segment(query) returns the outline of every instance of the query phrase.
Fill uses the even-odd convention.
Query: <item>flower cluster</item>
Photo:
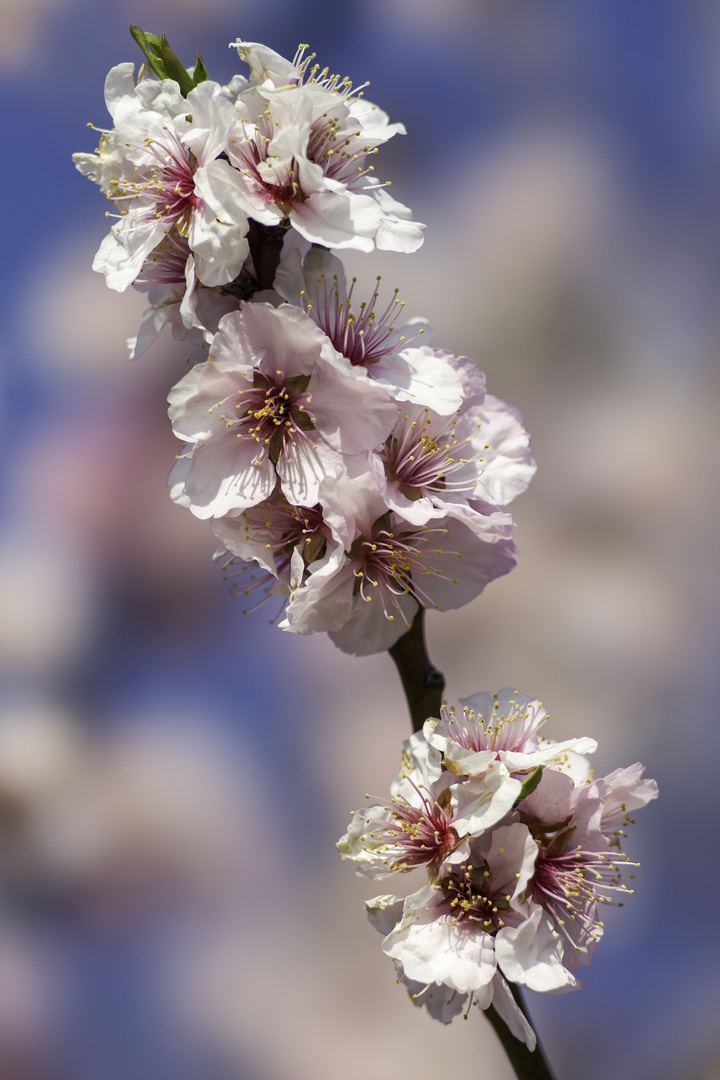
[[[576,972],[580,964],[588,964],[604,929],[598,909],[632,891],[620,878],[625,867],[633,867],[620,848],[631,813],[657,796],[657,784],[642,777],[643,767],[637,764],[594,779],[585,757],[597,747],[589,737],[552,742],[539,733],[548,715],[540,702],[512,688],[496,694],[480,693],[461,701],[462,712],[446,708],[403,744],[401,772],[391,787],[391,799],[355,812],[348,831],[337,844],[342,856],[355,862],[360,872],[377,880],[424,865],[428,883],[404,899],[385,894],[367,902],[368,916],[384,937],[382,945],[414,1001],[445,1024],[474,1005],[484,1009],[492,1004],[516,1036],[534,1049],[535,1036],[507,983],[551,995],[579,988]]]
[[[516,564],[512,517],[501,508],[526,488],[535,470],[518,411],[487,393],[474,362],[431,346],[429,327],[419,318],[401,323],[403,306],[395,294],[381,302],[379,288],[359,303],[331,249],[414,251],[422,242],[421,228],[372,176],[368,158],[390,137],[403,131],[347,81],[319,70],[302,46],[292,63],[259,44],[236,42],[251,75],[222,86],[205,78],[184,94],[175,80],[145,75],[135,84],[131,63],[112,68],[106,83],[106,100],[115,128],[102,134],[97,154],[75,154],[76,167],[97,181],[118,212],[93,264],[115,289],[133,284],[149,292],[150,303],[131,354],[142,354],[168,321],[178,337],[195,336],[208,351],[206,361],[193,366],[168,395],[174,432],[185,445],[170,478],[171,497],[211,524],[223,546],[218,554],[236,590],[257,604],[279,595],[283,629],[302,634],[328,632],[339,647],[360,656],[390,648],[423,606],[444,610],[463,605]]]
[[[143,352],[168,320],[179,337],[216,328],[219,319],[256,288],[258,267],[253,267],[253,239],[264,229],[292,230],[307,242],[340,249],[414,251],[422,244],[422,225],[374,178],[369,160],[384,142],[405,130],[363,97],[362,88],[320,69],[303,45],[291,63],[263,45],[237,41],[238,54],[250,66],[250,79],[237,75],[225,86],[205,78],[185,94],[172,78],[157,78],[145,69],[135,84],[133,63],[117,64],[107,76],[104,98],[115,127],[102,131],[97,152],[74,154],[75,167],[95,181],[113,205],[113,225],[98,250],[93,267],[105,275],[108,286],[121,292],[134,283],[150,291],[151,305],[132,351],[134,356]]]

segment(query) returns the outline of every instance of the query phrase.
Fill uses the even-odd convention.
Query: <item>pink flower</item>
[[[258,302],[224,317],[212,344],[209,361],[192,369],[169,394],[170,414],[176,435],[191,445],[190,461],[183,462],[173,496],[202,518],[219,517],[254,506],[269,498],[278,481],[288,502],[310,508],[318,502],[320,481],[341,471],[344,457],[368,452],[383,439],[392,421],[394,406],[381,391],[360,387],[322,359],[323,334],[303,312],[286,304],[278,308]]]
[[[287,219],[306,240],[328,247],[369,251],[379,249],[412,252],[422,244],[422,226],[412,221],[409,209],[391,198],[371,177],[372,167],[366,161],[384,141],[405,130],[401,124],[390,125],[386,114],[362,98],[362,87],[354,90],[350,81],[309,66],[313,58],[300,51],[291,65],[263,46],[237,41],[238,53],[250,66],[257,85],[239,95],[236,108],[238,128],[228,141],[227,154],[242,180],[245,212],[265,225],[276,225]]]
[[[517,551],[510,538],[512,519],[499,511],[486,518],[482,528],[471,528],[459,514],[451,512],[427,525],[417,526],[387,512],[383,499],[370,473],[353,478],[339,476],[322,484],[321,496],[327,520],[334,524],[336,535],[346,538],[346,557],[342,564],[324,576],[311,574],[289,603],[283,628],[302,634],[326,631],[342,650],[361,656],[389,648],[409,626],[420,605],[446,611],[463,605],[479,594],[488,582],[508,572],[515,564]]]
[[[238,175],[225,160],[220,160],[234,118],[231,92],[209,80],[199,85],[184,98],[174,80],[146,78],[136,85],[133,81],[134,64],[128,63],[114,66],[106,80],[106,103],[115,125],[113,131],[104,133],[98,155],[75,154],[75,164],[82,173],[96,179],[117,210],[117,220],[99,248],[92,268],[104,273],[109,287],[123,292],[137,277],[146,258],[173,226],[186,239],[197,260],[197,275],[207,286],[227,283],[238,274],[249,249],[245,237],[249,223],[238,195]]]

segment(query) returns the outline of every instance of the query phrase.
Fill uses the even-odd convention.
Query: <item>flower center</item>
[[[352,312],[352,298],[357,279],[353,277],[348,296],[341,298],[336,274],[331,285],[323,273],[318,282],[314,301],[307,302],[306,309],[308,313],[331,341],[335,349],[343,355],[355,366],[367,366],[378,362],[382,357],[391,353],[413,340],[423,331],[409,339],[391,337],[395,329],[391,323],[395,315],[402,312],[405,303],[397,299],[398,289],[394,290],[393,297],[380,315],[376,310],[379,293],[377,288],[368,302],[361,302],[359,313]]]
[[[457,923],[475,922],[481,925],[486,932],[492,933],[505,925],[507,916],[511,914],[511,910],[508,896],[493,889],[491,885],[491,871],[485,863],[478,865],[463,864],[457,871],[442,879],[439,884],[445,898],[448,902],[451,915]]]
[[[256,370],[252,388],[236,391],[240,400],[235,405],[235,409],[239,414],[235,419],[226,421],[228,428],[234,428],[238,438],[252,438],[263,450],[262,458],[269,455],[274,464],[287,455],[293,444],[314,427],[312,415],[306,410],[312,396],[306,393],[311,376],[298,376],[286,378],[282,371],[277,371],[274,379]]]
[[[477,485],[476,477],[481,468],[469,470],[465,480],[450,480],[452,476],[470,464],[470,458],[464,456],[470,443],[470,439],[459,440],[456,435],[457,417],[447,420],[432,416],[428,408],[410,407],[399,422],[381,450],[388,480],[398,482],[402,493],[414,502],[426,492],[461,492],[471,496]]]
[[[138,276],[137,283],[159,284],[166,285],[182,285],[184,291],[186,281],[185,270],[188,256],[190,252],[188,242],[179,232],[174,225],[167,233],[146,259]]]
[[[328,531],[319,504],[312,508],[293,506],[281,495],[266,503],[246,510],[239,516],[243,523],[245,538],[264,545],[266,550],[272,552],[275,561],[276,575],[264,569],[255,562],[232,555],[222,563],[223,579],[231,581],[231,595],[248,597],[260,591],[261,597],[252,608],[245,610],[243,614],[256,610],[268,599],[277,577],[282,577],[289,572],[293,550],[300,544],[304,564],[309,565],[325,553]]]
[[[498,694],[493,694],[492,710],[487,720],[478,712],[465,706],[462,711],[462,715],[458,716],[453,708],[447,709],[443,706],[441,716],[447,737],[457,744],[467,749],[478,752],[487,750],[521,752],[530,744],[531,749],[535,748],[537,730],[548,715],[539,703],[523,704],[512,701],[505,704],[505,711],[501,713]]]
[[[165,126],[165,134],[163,141],[146,137],[144,146],[151,160],[137,167],[140,181],[111,180],[107,197],[117,203],[142,199],[148,200],[141,212],[141,217],[162,219],[169,224],[175,224],[182,235],[187,235],[192,211],[200,204],[195,192],[194,176],[197,162],[194,156],[181,142],[175,133]],[[128,212],[121,209],[121,216]]]
[[[613,901],[606,893],[633,893],[621,881],[620,862],[629,867],[633,865],[622,852],[592,851],[569,847],[576,829],[576,825],[561,823],[548,842],[547,835],[557,826],[544,826],[530,821],[530,827],[539,848],[533,877],[526,892],[551,915],[559,931],[575,946],[575,941],[566,924],[575,923],[582,934],[597,940],[602,934],[602,923],[597,916],[597,905],[614,903],[622,907],[621,902]]]
[[[451,823],[452,815],[449,789],[445,789],[437,799],[433,800],[413,784],[421,800],[421,806],[414,806],[405,797],[397,795],[393,798],[392,821],[387,824],[381,839],[388,839],[398,855],[391,868],[407,870],[415,866],[433,864],[437,867],[458,844],[459,838]]]
[[[444,577],[440,571],[427,563],[427,556],[449,554],[441,549],[423,549],[433,533],[447,536],[448,529],[424,527],[403,529],[396,533],[382,526],[390,515],[386,515],[375,523],[372,539],[361,536],[355,540],[348,554],[354,562],[355,592],[368,602],[378,595],[385,615],[390,621],[394,620],[395,612],[399,613],[404,622],[409,625],[398,598],[409,594],[423,607],[438,607],[419,583],[420,578],[430,575]],[[458,578],[448,579],[457,584]]]

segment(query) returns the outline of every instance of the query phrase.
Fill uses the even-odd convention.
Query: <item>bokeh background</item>
[[[70,152],[95,148],[85,123],[106,124],[102,84],[110,65],[139,57],[127,24],[166,34],[188,64],[197,48],[220,82],[242,68],[226,43],[242,35],[290,56],[305,41],[331,69],[372,84],[367,94],[409,129],[380,152],[376,171],[429,227],[419,254],[349,257],[347,264],[369,288],[377,273],[435,327],[436,343],[477,359],[493,392],[522,408],[540,468],[531,489],[514,507],[522,562],[468,608],[428,619],[431,655],[446,675],[449,699],[512,684],[545,700],[554,737],[597,736],[599,775],[640,759],[660,782],[661,799],[639,815],[627,848],[642,864],[631,901],[606,916],[607,931],[581,993],[529,1001],[560,1080],[715,1080],[720,1077],[717,793],[720,599],[718,588],[720,173],[720,7],[715,0],[351,0],[331,5],[319,0],[115,0],[0,0],[3,152],[0,433],[0,1079],[11,1080],[378,1080],[448,1074],[507,1080],[513,1075],[482,1016],[444,1028],[410,1005],[362,912],[362,898],[376,892],[336,858],[334,843],[366,791],[385,793],[409,727],[389,657],[349,659],[322,638],[302,639],[276,631],[264,611],[244,618],[213,563],[210,529],[168,500],[164,484],[176,449],[165,414],[167,390],[184,371],[185,348],[165,337],[138,363],[126,360],[125,338],[136,332],[144,298],[110,293],[89,266],[106,228],[104,199],[72,167]]]

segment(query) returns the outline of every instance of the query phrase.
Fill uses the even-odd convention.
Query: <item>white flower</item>
[[[108,286],[121,292],[136,279],[146,258],[173,226],[185,237],[196,258],[198,279],[210,286],[228,283],[238,274],[249,249],[245,238],[248,224],[238,192],[239,176],[227,162],[217,158],[223,152],[234,118],[232,94],[211,80],[201,83],[184,98],[174,80],[145,79],[136,85],[133,80],[134,64],[126,63],[112,68],[106,81],[106,103],[115,125],[113,132],[103,134],[97,155],[75,155],[75,162],[80,171],[96,180],[117,209],[118,220],[101,244],[92,267],[105,274]]]
[[[397,299],[397,289],[384,310],[378,311],[379,289],[375,289],[369,301],[360,303],[353,311],[355,279],[348,290],[341,261],[328,251],[314,247],[306,254],[301,267],[299,252],[290,255],[279,268],[275,280],[275,288],[289,302],[304,307],[328,337],[323,355],[361,382],[370,379],[396,401],[431,407],[444,416],[454,413],[461,405],[464,394],[463,380],[447,352],[431,348],[431,331],[424,319],[410,319],[399,328],[396,324],[403,316],[404,303]]]
[[[285,304],[278,308],[258,302],[225,316],[212,343],[209,361],[192,369],[169,394],[170,414],[176,435],[193,446],[190,461],[182,464],[182,487],[174,492],[200,518],[218,517],[256,505],[269,498],[278,480],[288,502],[310,508],[318,502],[320,482],[342,469],[343,457],[366,453],[387,435],[394,407],[382,392],[362,387],[326,363],[320,355],[325,336],[302,311]]]
[[[282,628],[303,634],[327,631],[338,648],[358,656],[388,649],[408,628],[419,606],[447,610],[462,606],[479,594],[488,582],[510,571],[516,562],[516,549],[510,538],[513,519],[499,511],[483,522],[483,528],[472,528],[450,508],[448,515],[420,527],[388,514],[381,495],[370,473],[351,478],[338,475],[323,484],[321,497],[327,521],[335,521],[336,535],[348,537],[345,562],[334,571],[321,577],[312,573],[290,602]]]
[[[369,179],[372,168],[366,161],[384,141],[405,130],[401,124],[390,125],[387,115],[360,97],[349,81],[308,66],[313,57],[302,58],[302,49],[292,64],[255,43],[236,42],[240,56],[249,63],[257,85],[238,96],[236,111],[240,129],[230,137],[227,149],[229,159],[243,178],[246,214],[266,225],[276,225],[287,219],[308,240],[329,247],[370,251],[374,248],[411,252],[422,244],[422,226],[410,220],[410,212]]]
[[[469,862],[441,867],[438,884],[427,886],[405,899],[401,918],[384,939],[382,949],[402,966],[405,977],[418,983],[443,985],[462,994],[472,994],[483,1009],[493,1001],[493,980],[498,968],[513,981],[545,993],[557,993],[576,988],[577,982],[562,964],[562,941],[543,921],[541,908],[519,902],[533,874],[538,848],[526,827],[518,822],[494,828],[483,848],[471,843]]]
[[[404,872],[418,866],[426,866],[432,881],[436,879],[443,864],[459,862],[468,857],[467,845],[461,842],[465,836],[476,835],[501,821],[511,809],[521,789],[521,783],[511,777],[504,766],[493,760],[483,776],[462,784],[454,777],[441,769],[441,755],[426,742],[422,733],[416,733],[403,743],[402,770],[393,785],[390,803],[369,806],[355,812],[348,831],[336,844],[342,857],[355,861],[359,871],[379,880],[389,873]]]
[[[253,597],[253,606],[242,613],[255,610],[271,596],[284,597],[280,610],[284,610],[287,600],[299,585],[308,568],[312,566],[314,572],[328,572],[344,558],[343,548],[336,540],[323,516],[321,505],[306,507],[291,505],[278,487],[267,501],[238,513],[229,513],[212,523],[213,530],[224,545],[214,558],[222,561],[226,579],[231,580],[233,596]]]
[[[477,694],[466,700],[463,719],[445,716],[445,735],[438,734],[438,720],[427,720],[424,731],[403,743],[403,766],[391,804],[358,812],[338,848],[370,876],[425,866],[429,882],[404,900],[387,894],[366,903],[367,911],[414,1002],[444,1024],[476,1005],[483,1009],[492,1004],[514,1033],[532,1048],[534,1035],[508,989],[508,982],[545,994],[560,994],[582,986],[574,974],[580,963],[588,964],[604,928],[597,912],[615,896],[632,892],[621,880],[622,869],[633,865],[620,850],[630,812],[657,797],[657,784],[643,778],[640,763],[592,782],[565,767],[560,744],[549,744],[537,735],[547,715],[538,701],[511,689],[497,695]],[[508,771],[515,768],[530,781],[523,784]]]
[[[513,688],[505,688],[496,694],[480,693],[459,701],[463,709],[459,715],[454,709],[443,706],[440,719],[431,718],[426,721],[424,731],[429,743],[443,754],[446,768],[457,774],[471,776],[486,769],[488,760],[496,757],[506,765],[511,772],[526,772],[541,766],[566,767],[571,755],[592,754],[598,747],[594,739],[576,738],[557,743],[539,734],[540,729],[546,722],[548,714],[541,702]]]
[[[519,415],[512,407],[484,392],[484,378],[471,361],[434,350],[438,369],[444,362],[465,385],[464,399],[451,415],[445,414],[430,399],[400,410],[396,425],[384,445],[376,465],[378,480],[389,507],[419,525],[444,514],[449,506],[460,507],[470,519],[476,514],[486,514],[488,506],[504,506],[527,487],[535,471],[535,464],[529,453],[529,436],[522,426]]]

